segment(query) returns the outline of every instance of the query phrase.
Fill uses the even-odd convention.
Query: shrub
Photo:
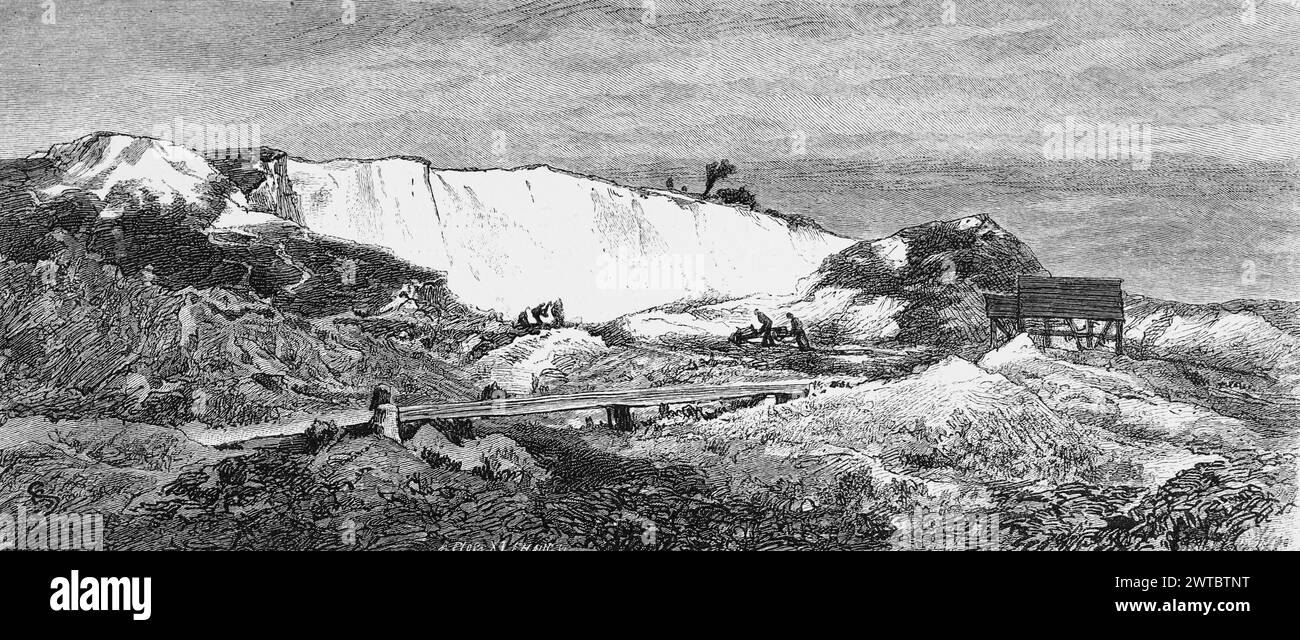
[[[307,453],[314,455],[325,449],[339,440],[341,432],[335,423],[330,421],[315,420],[304,433],[305,449]]]
[[[453,444],[457,446],[462,446],[465,441],[475,438],[475,431],[472,419],[462,418],[455,419],[438,419],[433,421],[433,426],[449,440]]]
[[[741,187],[733,189],[719,189],[716,194],[717,198],[724,204],[746,206],[752,209],[758,209],[758,202],[755,195],[744,186]]]
[[[446,469],[452,471],[462,471],[462,463],[439,451],[427,448],[423,448],[420,453],[420,457],[433,468],[438,469]]]
[[[863,500],[873,495],[873,482],[869,469],[857,469],[840,474],[833,490],[833,499],[836,506],[842,510],[854,512],[860,508]]]
[[[512,482],[518,480],[520,476],[519,472],[512,469],[503,469],[500,460],[488,457],[483,459],[483,464],[473,469],[470,473],[487,481]]]

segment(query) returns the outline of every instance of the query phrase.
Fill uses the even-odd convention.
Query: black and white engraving
[[[0,547],[14,549],[203,550],[1275,550],[1298,548],[1296,453],[1300,422],[1300,136],[1296,108],[1300,3],[1276,0],[1177,2],[630,0],[8,0],[0,5],[0,467]]]

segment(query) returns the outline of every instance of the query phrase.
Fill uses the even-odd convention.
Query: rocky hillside
[[[1134,351],[1136,356],[1199,364],[1217,369],[1269,379],[1296,396],[1300,396],[1300,303],[1271,300],[1240,300],[1215,304],[1190,304],[1167,301],[1141,296],[1129,296],[1126,300],[1126,347]]]
[[[975,354],[987,341],[987,324],[983,304],[983,292],[1012,292],[1019,274],[1046,274],[1030,249],[991,219],[978,216],[909,227],[887,238],[857,243],[827,257],[818,268],[802,279],[796,293],[788,295],[759,295],[692,305],[669,306],[630,316],[617,323],[621,332],[640,337],[692,337],[715,340],[726,338],[738,327],[755,324],[753,309],[762,309],[779,324],[785,323],[784,312],[791,312],[804,321],[814,342],[828,348],[835,346],[888,344],[936,346],[948,351]]]
[[[298,411],[317,413],[364,405],[373,384],[386,383],[409,395],[463,399],[472,395],[459,372],[460,342],[481,332],[488,319],[461,304],[446,289],[443,274],[407,263],[378,248],[319,236],[280,218],[248,213],[238,189],[211,170],[195,182],[175,178],[201,174],[203,161],[171,148],[164,159],[155,143],[118,145],[122,137],[108,137],[91,146],[119,161],[115,169],[102,162],[68,162],[76,148],[56,148],[43,157],[0,164],[0,379],[0,414],[12,419],[33,416],[60,418],[110,416],[162,424],[197,421],[220,427],[273,420]],[[252,225],[222,226],[233,218]],[[152,167],[141,174],[123,168]]]

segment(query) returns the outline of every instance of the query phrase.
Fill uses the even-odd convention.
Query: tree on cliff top
[[[709,163],[705,166],[705,187],[702,193],[702,197],[708,197],[712,190],[715,183],[720,180],[724,180],[730,176],[736,171],[736,167],[726,159]]]

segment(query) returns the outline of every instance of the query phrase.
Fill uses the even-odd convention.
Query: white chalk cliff
[[[543,166],[513,169],[443,170],[411,158],[311,162],[277,154],[250,161],[245,168],[261,171],[263,180],[244,195],[205,156],[165,141],[114,134],[97,134],[51,148],[44,156],[54,162],[54,178],[42,191],[49,198],[68,188],[86,189],[102,197],[116,184],[127,183],[151,189],[165,201],[177,193],[190,201],[213,201],[212,193],[225,194],[217,227],[265,223],[271,214],[303,225],[317,233],[384,247],[413,264],[446,272],[450,289],[465,303],[510,314],[547,300],[563,300],[567,318],[598,322],[684,298],[790,292],[828,256],[855,242],[813,226],[742,208],[706,202],[686,194],[628,187]]]
[[[735,296],[761,292],[788,292],[826,256],[852,244],[852,240],[758,212],[707,202],[673,192],[635,189],[542,166],[507,170],[442,170],[415,159],[395,158],[371,161],[341,160],[319,163],[288,159],[282,176],[258,189],[281,189],[285,178],[291,185],[301,223],[317,232],[354,241],[386,246],[405,261],[447,272],[449,287],[468,304],[512,313],[545,300],[563,299],[567,317],[597,322],[687,297],[706,295]],[[275,194],[254,193],[253,201],[276,200]]]

